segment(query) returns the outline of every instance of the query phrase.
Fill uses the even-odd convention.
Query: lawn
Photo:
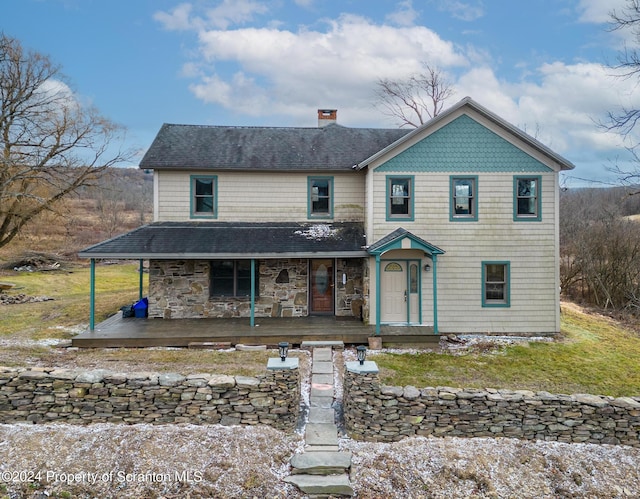
[[[564,306],[562,313],[561,337],[555,342],[533,343],[495,348],[473,349],[463,354],[439,353],[398,354],[384,353],[372,357],[381,369],[381,381],[387,385],[440,386],[482,388],[523,389],[556,393],[587,393],[615,396],[640,396],[640,336],[607,318],[582,312],[572,306]]]

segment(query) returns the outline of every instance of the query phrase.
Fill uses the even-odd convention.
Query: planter
[[[380,336],[369,336],[368,339],[369,349],[372,350],[380,350],[382,347],[382,337]]]

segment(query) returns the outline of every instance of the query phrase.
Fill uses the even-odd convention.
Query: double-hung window
[[[477,204],[477,176],[464,177],[452,176],[450,179],[450,221],[478,221]]]
[[[541,176],[526,177],[522,176],[518,176],[514,178],[514,221],[541,221]]]
[[[394,220],[398,219],[409,220],[414,220],[414,180],[413,176],[388,176],[386,180],[387,184],[386,191],[386,216],[387,220]]]
[[[251,260],[215,260],[211,262],[211,270],[210,274],[211,278],[210,295],[213,297],[224,297],[247,298],[251,295]],[[255,294],[257,297],[259,288],[258,279],[258,274],[256,271],[255,284]]]
[[[309,218],[333,218],[333,177],[308,177],[308,212]]]
[[[217,176],[194,176],[191,176],[191,218],[217,218]]]
[[[482,262],[482,307],[510,307],[510,262]]]

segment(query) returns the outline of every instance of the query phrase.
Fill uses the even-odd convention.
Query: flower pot
[[[371,350],[380,350],[382,347],[382,337],[380,336],[370,336],[372,337],[368,337],[368,342],[370,351]]]

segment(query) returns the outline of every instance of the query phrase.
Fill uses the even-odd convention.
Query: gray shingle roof
[[[214,222],[156,222],[82,250],[78,255],[83,258],[139,258],[170,259],[180,258],[189,259],[206,258],[297,257],[301,258],[323,256],[331,257],[366,256],[364,228],[362,223],[236,223]]]
[[[140,168],[157,169],[210,169],[251,170],[337,170],[348,169],[388,146],[411,131],[402,129],[349,128],[334,124],[319,128],[237,127],[164,124],[140,163]]]

